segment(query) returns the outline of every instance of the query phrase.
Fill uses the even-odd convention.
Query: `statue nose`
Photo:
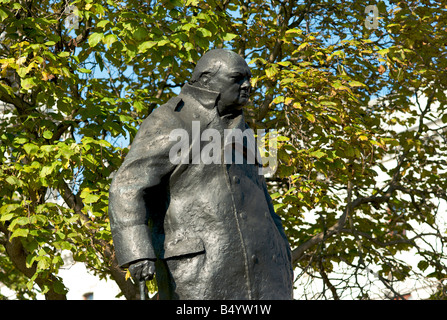
[[[242,83],[241,88],[242,88],[246,90],[250,90],[249,91],[251,90],[251,85],[249,79],[247,79]]]

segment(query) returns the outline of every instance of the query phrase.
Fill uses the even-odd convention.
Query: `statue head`
[[[218,105],[219,109],[228,111],[235,110],[240,110],[248,101],[251,88],[250,82],[251,74],[250,70],[245,60],[233,51],[222,49],[214,49],[203,55],[198,61],[193,73],[190,84],[220,93]]]

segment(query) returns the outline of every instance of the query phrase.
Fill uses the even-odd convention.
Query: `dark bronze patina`
[[[290,248],[279,217],[274,211],[263,175],[259,174],[259,163],[204,163],[196,160],[191,148],[186,162],[174,163],[169,154],[176,142],[169,136],[174,129],[183,129],[191,138],[193,122],[199,126],[200,132],[210,128],[216,130],[224,137],[224,129],[247,129],[242,108],[249,100],[251,72],[245,60],[230,50],[216,49],[208,52],[199,60],[189,83],[183,87],[180,94],[158,108],[143,122],[124,162],[115,176],[110,189],[109,210],[112,232],[118,263],[123,267],[128,267],[134,279],[143,280],[156,276],[160,299],[292,299],[292,272]],[[209,141],[195,141],[198,150],[203,150]]]

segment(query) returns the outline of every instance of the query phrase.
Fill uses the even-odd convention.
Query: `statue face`
[[[248,102],[251,89],[250,81],[251,73],[247,63],[240,57],[238,56],[228,61],[223,61],[222,65],[218,72],[209,80],[208,85],[209,89],[220,93],[220,101],[221,107],[227,110],[236,109],[240,109]]]

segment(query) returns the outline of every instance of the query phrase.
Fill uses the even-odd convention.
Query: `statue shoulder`
[[[182,103],[182,99],[178,97],[174,97],[164,104],[153,110],[151,114],[144,120],[140,127],[139,131],[145,132],[156,131],[161,132],[159,131],[171,130],[177,128],[184,128],[183,122],[179,114],[175,109],[177,105]]]

